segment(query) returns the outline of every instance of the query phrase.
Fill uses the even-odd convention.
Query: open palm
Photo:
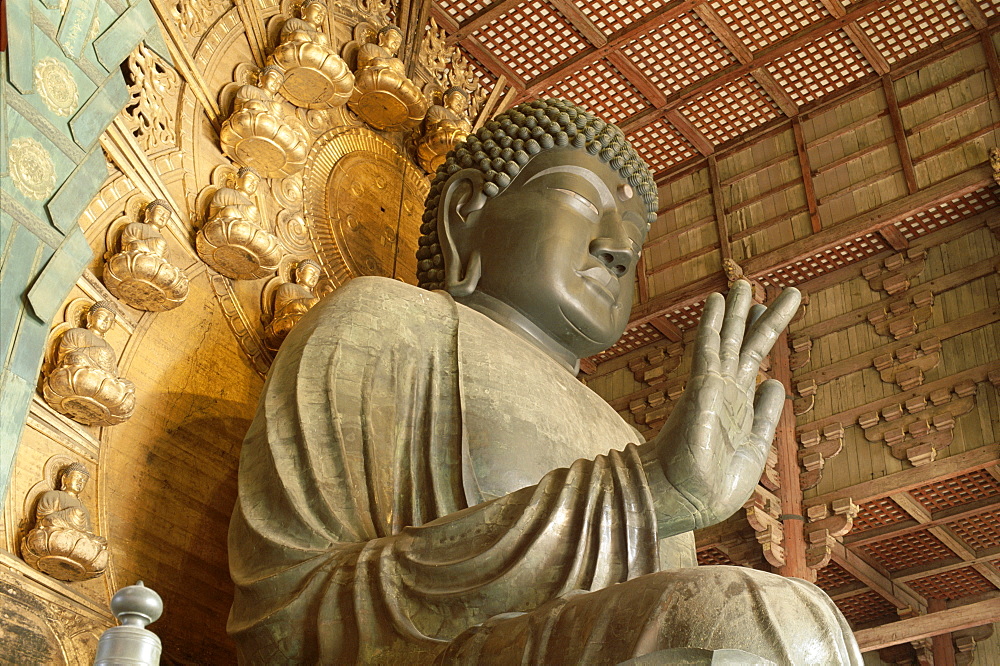
[[[666,479],[691,511],[695,527],[703,527],[723,520],[737,510],[749,496],[761,475],[785,397],[785,388],[776,380],[768,380],[756,387],[756,379],[760,363],[798,308],[801,296],[796,289],[786,289],[768,309],[758,305],[751,307],[751,287],[744,280],[733,284],[727,300],[714,293],[707,300],[697,334],[692,369],[684,393],[663,428],[654,440]]]

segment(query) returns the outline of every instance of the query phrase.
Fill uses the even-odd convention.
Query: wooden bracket
[[[919,325],[929,320],[933,313],[934,294],[927,290],[921,290],[908,298],[898,299],[890,302],[881,309],[870,311],[867,316],[868,321],[879,335],[890,336],[897,340],[913,335],[918,331]]]
[[[669,379],[669,375],[679,366],[683,355],[684,344],[677,342],[664,347],[658,348],[638,358],[631,360],[628,365],[637,382],[651,386],[658,386],[664,383]]]
[[[931,337],[921,342],[919,346],[907,345],[896,350],[895,354],[890,353],[877,356],[872,361],[873,366],[878,371],[883,382],[897,384],[901,390],[908,391],[924,383],[924,373],[936,367],[940,362],[941,341],[935,337]]]
[[[813,487],[818,484],[822,477],[822,471],[827,461],[839,454],[843,447],[844,428],[838,421],[827,425],[821,430],[812,430],[804,432],[799,435],[800,447],[798,453],[799,460],[802,470],[800,477],[800,485],[803,490]]]
[[[778,567],[785,564],[785,553],[783,545],[784,535],[784,527],[779,517],[781,513],[781,504],[780,499],[768,490],[758,485],[751,496],[744,505],[747,521],[756,533],[756,540],[760,544],[764,559],[773,566]]]
[[[895,254],[886,259],[880,264],[871,264],[865,267],[862,271],[863,276],[867,279],[871,288],[876,291],[884,291],[892,297],[910,288],[911,280],[922,272],[924,267],[925,252],[919,249],[911,249],[904,253]]]
[[[827,565],[833,554],[833,548],[839,538],[847,534],[853,526],[853,520],[861,509],[849,498],[842,498],[833,501],[829,504],[821,504],[810,507],[807,511],[807,522],[805,528],[805,534],[807,543],[806,560],[807,566],[815,572]]]

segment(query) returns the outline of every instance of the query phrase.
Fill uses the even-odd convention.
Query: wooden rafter
[[[812,230],[815,233],[820,231],[822,227],[818,213],[817,201],[813,181],[812,171],[800,121],[795,117],[792,121],[792,127],[800,169],[806,197]]]
[[[709,156],[708,161],[709,178],[720,249],[722,260],[732,260],[732,251],[727,224],[723,193],[719,177],[717,163],[714,156]]]
[[[898,609],[903,610],[909,609],[916,611],[926,608],[926,600],[921,596],[908,588],[893,581],[888,574],[880,566],[849,550],[839,543],[835,543],[832,549],[831,560],[843,568]]]
[[[913,163],[903,124],[894,86],[892,80],[888,75],[884,75],[881,79],[884,93],[902,169],[909,193],[912,194],[918,190]]]
[[[573,0],[549,0],[552,5],[576,28],[593,47],[600,47],[607,43],[607,38],[604,34],[586,15]]]

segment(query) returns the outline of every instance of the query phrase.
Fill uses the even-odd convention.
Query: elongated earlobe
[[[480,252],[472,242],[473,231],[478,214],[486,199],[482,191],[484,180],[481,172],[476,169],[463,169],[452,176],[444,186],[438,212],[438,236],[445,269],[445,289],[456,298],[466,297],[475,291],[482,273]]]

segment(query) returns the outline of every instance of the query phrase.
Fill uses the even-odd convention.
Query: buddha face
[[[115,318],[114,313],[102,307],[90,311],[87,316],[88,328],[89,329],[101,335],[105,334],[113,325]]]
[[[305,286],[311,290],[316,286],[320,277],[320,269],[317,265],[310,262],[305,262],[296,267],[296,282],[301,285]]]
[[[443,99],[444,106],[457,115],[461,115],[465,110],[468,104],[468,99],[463,91],[453,89],[446,92]]]
[[[259,178],[254,172],[247,171],[243,175],[238,177],[237,182],[237,188],[248,195],[252,195],[256,193],[259,182]]]
[[[402,39],[401,33],[395,29],[388,28],[379,33],[379,44],[391,54],[395,54],[401,45]]]
[[[77,470],[71,470],[62,476],[62,488],[66,491],[76,495],[82,492],[85,488],[88,478],[85,474]]]
[[[159,205],[151,205],[146,210],[145,221],[158,229],[162,229],[169,219],[170,211],[165,206]]]
[[[261,73],[259,83],[260,87],[273,94],[277,93],[280,89],[283,83],[283,76],[280,71],[273,69],[267,69]]]
[[[317,25],[325,21],[326,15],[326,8],[322,3],[312,2],[302,6],[302,18],[305,20]]]
[[[589,356],[613,345],[623,333],[631,310],[635,268],[647,230],[645,205],[612,167],[581,149],[566,147],[544,151],[532,158],[504,191],[467,215],[465,229],[466,258],[477,251],[481,259],[481,274],[475,289],[513,308],[577,358]]]

